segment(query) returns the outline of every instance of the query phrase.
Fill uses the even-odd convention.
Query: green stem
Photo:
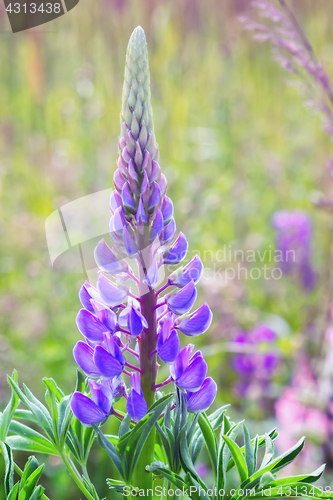
[[[69,457],[68,457],[63,453],[61,453],[61,457],[69,473],[78,487],[88,500],[96,500],[96,498],[90,494],[90,493],[86,488],[83,483],[81,476],[79,472]]]

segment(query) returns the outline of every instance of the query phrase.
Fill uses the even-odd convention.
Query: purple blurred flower
[[[272,225],[276,232],[276,246],[279,253],[279,259],[277,255],[278,265],[284,274],[292,274],[294,271],[302,287],[308,291],[312,290],[315,284],[316,277],[311,265],[312,253],[312,226],[311,221],[308,215],[301,211],[295,211],[291,212],[285,211],[280,211],[275,213],[272,219]]]

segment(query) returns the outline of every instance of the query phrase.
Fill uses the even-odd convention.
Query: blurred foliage
[[[97,2],[82,0],[70,13],[40,28],[12,35],[2,3],[0,9],[0,202],[1,206],[0,229],[0,405],[4,406],[9,394],[5,376],[17,367],[19,375],[39,396],[42,392],[42,376],[54,377],[65,392],[72,392],[75,382],[75,365],[72,358],[72,347],[79,337],[74,318],[80,306],[77,293],[85,278],[84,274],[59,273],[52,269],[45,238],[45,220],[52,212],[71,200],[111,187],[116,158],[123,69],[127,41],[134,27],[140,23],[146,31],[149,48],[155,128],[161,156],[161,166],[169,181],[169,194],[174,201],[177,225],[188,237],[191,257],[198,250],[207,267],[223,268],[226,264],[216,261],[216,252],[224,248],[264,250],[274,249],[274,232],[271,227],[271,217],[276,210],[303,209],[311,215],[314,226],[314,266],[319,276],[317,289],[310,295],[305,295],[289,277],[280,280],[242,279],[223,284],[220,278],[203,280],[198,302],[206,298],[216,316],[210,332],[196,341],[209,358],[210,374],[217,379],[220,390],[217,403],[231,402],[237,406],[240,402],[232,390],[237,375],[230,369],[230,338],[239,327],[252,328],[259,320],[273,322],[280,336],[278,346],[284,358],[271,393],[272,400],[288,382],[291,354],[298,348],[302,335],[320,339],[327,298],[331,236],[331,216],[312,205],[319,191],[330,197],[333,183],[325,164],[330,154],[330,145],[317,116],[303,107],[297,90],[287,85],[282,71],[272,60],[269,48],[252,41],[236,17],[250,6],[248,1],[220,0],[140,0],[101,0]],[[303,0],[302,5],[294,2],[300,21],[329,72],[333,75],[332,42],[333,5],[324,0]],[[46,462],[44,486],[52,492],[51,498],[74,499],[80,496],[55,458]],[[245,401],[246,412],[268,430],[271,408],[262,408],[251,398]],[[94,478],[111,476],[103,472],[109,465],[101,456],[103,452],[96,448]],[[257,266],[272,265],[267,256]]]

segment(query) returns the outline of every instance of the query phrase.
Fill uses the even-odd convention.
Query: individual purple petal
[[[121,197],[122,195],[122,201],[124,209],[129,212],[134,213],[135,213],[135,205],[132,193],[130,189],[128,181],[123,185]]]
[[[162,196],[165,195],[167,188],[167,182],[166,178],[164,174],[161,174],[160,178],[158,182],[161,192]]]
[[[199,256],[195,254],[195,257],[183,268],[177,270],[169,276],[169,283],[180,288],[184,286],[192,280],[196,283],[199,281],[202,275],[204,267],[202,262]]]
[[[96,405],[90,398],[83,394],[79,392],[74,392],[71,401],[71,408],[73,412],[76,417],[83,425],[88,426],[99,423],[106,419],[108,416],[108,414]]]
[[[149,204],[149,210],[152,211],[158,204],[161,198],[161,192],[159,186],[156,182],[153,182],[152,193],[150,197]]]
[[[118,258],[106,243],[103,238],[98,244],[95,249],[94,253],[96,264],[105,272],[112,274],[122,273],[128,271],[128,265],[126,261]]]
[[[89,287],[94,288],[86,281],[84,285],[83,284],[79,292],[79,298],[83,307],[89,311],[89,312],[94,313],[94,311],[93,307],[91,303],[92,296],[89,292]],[[99,294],[98,293],[96,289],[95,288],[97,296]]]
[[[103,340],[103,333],[108,331],[107,327],[95,316],[91,313],[85,309],[81,309],[78,314],[76,318],[76,323],[79,330],[84,337],[93,342],[99,342]]]
[[[118,207],[115,211],[113,216],[111,217],[110,222],[110,233],[116,233],[117,236],[122,237],[123,232],[125,225],[126,227],[126,222],[124,216],[122,207]]]
[[[199,411],[206,411],[214,401],[217,393],[217,385],[212,378],[208,377],[204,381],[199,391],[195,392],[187,392],[186,396],[187,400],[187,407],[188,411],[192,412]]]
[[[97,288],[104,303],[111,307],[114,307],[122,303],[123,300],[127,297],[128,293],[128,288],[123,285],[116,284],[111,281],[102,274],[98,277]]]
[[[158,268],[157,261],[155,258],[152,263],[147,272],[146,279],[147,277],[147,282],[150,287],[154,287],[157,284],[158,280]]]
[[[166,225],[172,220],[174,209],[172,200],[169,197],[165,196],[165,197],[162,204],[161,210],[163,217],[165,226]]]
[[[202,306],[195,311],[190,314],[180,321],[178,319],[176,322],[176,328],[180,330],[184,335],[191,336],[196,336],[201,334],[208,330],[212,320],[213,315],[206,301]]]
[[[99,383],[93,380],[89,380],[89,385],[92,398],[93,402],[103,411],[108,415],[110,411],[112,406],[112,395],[106,386]]]
[[[123,368],[125,364],[121,362],[100,345],[98,345],[95,349],[94,357],[94,361],[102,376],[106,378],[112,378],[122,373]]]
[[[163,236],[162,243],[165,244],[169,242],[174,236],[176,230],[176,226],[174,218],[172,218],[168,225],[166,225],[163,232]]]
[[[94,300],[91,301],[91,302],[94,309],[94,312],[98,319],[112,332],[114,332],[117,322],[117,317],[114,311],[113,311],[103,304]]]
[[[174,380],[178,379],[182,374],[188,365],[191,358],[192,353],[194,349],[194,345],[193,344],[189,344],[187,345],[181,349],[178,355],[175,360],[174,364],[170,367],[170,371],[171,375]]]
[[[110,205],[110,209],[113,213],[115,212],[117,208],[122,207],[122,205],[121,196],[116,192],[118,191],[113,190],[110,196],[110,200],[109,205]]]
[[[151,174],[149,177],[150,184],[151,183],[155,181],[158,181],[160,177],[161,171],[159,164],[155,161],[152,161],[152,169]]]
[[[186,238],[184,234],[180,232],[177,238],[171,246],[164,254],[163,259],[164,257],[164,264],[171,265],[176,265],[182,261],[185,257],[187,252],[188,247],[188,243]]]
[[[137,255],[137,247],[134,238],[129,232],[126,226],[123,233],[123,243],[126,251],[129,257],[132,258],[136,255]]]
[[[173,363],[178,355],[180,348],[180,343],[178,335],[176,330],[172,330],[169,337],[163,343],[157,350],[158,352],[158,356],[166,363]]]
[[[126,407],[127,411],[130,416],[135,422],[139,422],[147,413],[147,404],[143,396],[139,394],[133,389],[132,389],[129,394]]]
[[[147,220],[146,214],[144,208],[141,196],[140,197],[140,198],[136,215],[136,221],[138,225],[141,224],[146,224]]]
[[[85,342],[79,341],[75,346],[73,350],[73,355],[76,362],[83,371],[88,375],[94,377],[99,377],[100,373],[93,359],[94,353],[94,349]]]
[[[148,324],[146,320],[142,314],[137,310],[135,309],[133,305],[132,306],[128,315],[127,320],[127,326],[132,336],[136,337],[137,336],[141,333],[143,328],[147,328]]]
[[[147,412],[147,404],[144,398],[143,393],[141,388],[140,377],[139,373],[131,373],[131,383],[132,389],[130,392],[127,402],[127,411],[130,416],[133,420],[137,422],[145,416]]]
[[[152,163],[149,151],[147,150],[145,150],[143,162],[142,166],[142,170],[144,170],[145,171],[148,178],[147,177],[147,181],[152,171]]]
[[[187,285],[180,290],[170,295],[167,300],[167,304],[170,310],[174,313],[178,315],[183,314],[187,312],[192,308],[197,296],[196,288],[193,281],[190,281]]]
[[[137,172],[136,172],[133,164],[133,160],[131,159],[128,164],[128,173],[129,177],[130,177],[137,182],[139,181]]]
[[[180,377],[175,380],[175,383],[180,387],[184,389],[190,390],[191,392],[195,392],[199,390],[207,374],[208,369],[207,364],[203,358],[201,353],[199,350],[191,359],[189,364]]]

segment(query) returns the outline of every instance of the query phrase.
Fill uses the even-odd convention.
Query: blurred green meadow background
[[[216,261],[217,252],[226,247],[264,252],[275,248],[275,232],[271,225],[272,215],[279,210],[304,210],[311,216],[313,227],[313,267],[318,277],[314,291],[306,294],[292,277],[222,280],[219,275],[205,280],[199,289],[198,304],[207,299],[215,314],[210,332],[195,340],[209,361],[209,373],[218,381],[219,391],[216,404],[232,402],[231,416],[243,411],[255,429],[264,432],[274,426],[274,402],[289,383],[295,356],[306,338],[315,357],[323,347],[323,336],[328,325],[327,308],[333,297],[331,278],[332,217],[329,211],[318,209],[316,199],[333,196],[333,184],[326,163],[332,152],[330,141],[322,129],[318,115],[305,107],[297,89],[287,84],[287,76],[272,58],[270,48],[253,41],[237,17],[250,11],[247,0],[98,0],[82,0],[70,13],[36,29],[12,35],[4,7],[0,4],[0,236],[0,408],[4,408],[10,393],[5,376],[17,368],[20,383],[24,382],[40,397],[44,391],[42,377],[53,377],[67,394],[74,390],[76,369],[71,350],[80,336],[74,320],[80,305],[77,294],[86,276],[82,273],[65,273],[52,269],[45,236],[45,220],[53,212],[70,201],[111,187],[116,160],[122,85],[127,42],[133,29],[140,24],[146,32],[150,59],[152,94],[156,136],[160,149],[160,164],[168,180],[168,194],[174,201],[177,226],[188,238],[191,257],[196,249],[202,255],[206,267],[223,271],[227,263]],[[275,348],[282,360],[261,406],[253,393],[241,398],[235,389],[237,374],[231,367],[236,347],[232,337],[239,329],[250,329],[264,321],[278,334]],[[329,74],[333,75],[333,4],[325,0],[291,1],[297,16]],[[51,499],[79,499],[80,495],[57,459],[44,457],[47,465],[42,483]],[[91,475],[96,479],[112,475],[112,469],[102,451],[95,449]],[[267,251],[262,262],[243,265],[260,267],[274,265]]]

